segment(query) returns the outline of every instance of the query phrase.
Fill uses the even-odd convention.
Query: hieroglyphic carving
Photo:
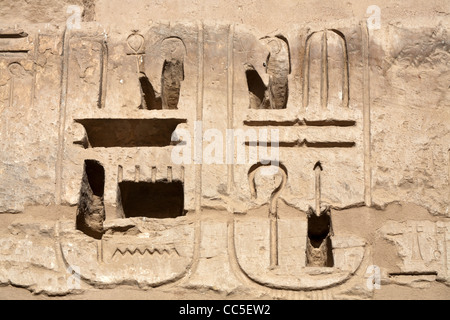
[[[76,89],[84,92],[83,98],[88,106],[94,106],[100,109],[105,108],[106,89],[108,57],[108,48],[106,38],[101,36],[95,37],[85,37],[74,34],[69,38],[70,54],[69,63],[71,69],[68,74],[70,84],[68,90],[70,99],[75,99],[73,90]]]
[[[170,255],[174,254],[179,256],[179,254],[176,249],[177,248],[150,248],[145,246],[141,247],[133,245],[122,248],[118,247],[114,252],[111,258],[112,261],[117,255],[117,257],[128,258],[125,256],[132,256],[136,254],[137,255],[143,256],[147,255],[151,256],[156,255]]]
[[[0,29],[0,57],[17,59],[21,59],[28,58],[29,54],[33,49],[33,43],[28,39],[29,35],[23,29]]]
[[[126,42],[128,47],[132,52],[128,54],[134,55],[136,58],[136,71],[139,76],[140,89],[141,97],[141,105],[138,107],[141,109],[159,109],[155,106],[156,98],[154,90],[145,72],[145,65],[144,61],[145,49],[145,39],[143,35],[139,33],[139,30],[133,30],[131,34],[127,38]]]
[[[345,37],[340,31],[334,29],[326,30],[311,33],[306,40],[306,44],[304,72],[303,104],[305,108],[320,108],[321,110],[332,109],[339,107],[348,107],[349,101],[349,79],[347,47]]]
[[[177,165],[163,166],[165,165],[153,166],[147,164],[131,166],[127,166],[120,164],[122,165],[118,165],[117,178],[118,183],[125,181],[143,182],[146,181],[152,182],[161,181],[165,181],[169,182],[178,181],[184,182],[185,167]]]
[[[291,70],[289,46],[286,39],[279,36],[277,37],[269,38],[267,41],[270,49],[270,53],[267,58],[266,67],[266,71],[269,76],[268,90],[270,106],[271,109],[282,109],[286,108],[288,97],[288,76]]]
[[[307,250],[306,254],[307,262],[306,261],[307,266],[326,267],[332,267],[334,263],[333,261],[331,237],[333,234],[331,218],[331,211],[328,207],[321,211],[321,181],[320,176],[323,169],[321,163],[317,162],[314,167],[315,177],[315,210],[311,209],[308,212],[308,227]]]
[[[8,69],[10,76],[10,81],[9,79],[10,84],[9,105],[10,109],[14,107],[14,102],[17,102],[17,98],[19,98],[19,94],[21,96],[23,95],[16,92],[17,91],[16,87],[19,87],[21,82],[28,76],[30,76],[29,72],[25,69],[21,63],[17,62],[13,62],[9,64]],[[24,95],[26,97],[30,95]],[[22,89],[24,88],[19,88]],[[30,102],[32,101],[27,101]]]
[[[306,265],[308,252],[308,224],[304,212],[298,211],[299,216],[292,219],[280,216],[281,211],[279,205],[283,206],[285,201],[278,201],[281,192],[290,191],[291,185],[286,185],[287,173],[281,172],[281,183],[269,198],[269,218],[265,217],[259,221],[238,221],[242,218],[238,216],[234,222],[227,221],[231,230],[238,236],[237,247],[231,249],[239,252],[238,262],[244,272],[249,274],[252,279],[272,288],[299,290],[314,290],[318,288],[326,288],[340,284],[351,277],[360,264],[364,256],[364,241],[350,242],[347,236],[335,239],[333,249],[336,253],[336,261],[335,268],[325,268],[313,269]],[[124,214],[114,227],[104,229],[110,234],[104,234],[101,242],[89,238],[79,232],[68,237],[68,242],[61,247],[64,257],[69,256],[69,265],[78,263],[75,252],[99,257],[98,262],[105,264],[99,268],[97,274],[89,273],[97,268],[96,264],[89,265],[85,274],[90,283],[106,284],[111,283],[136,283],[144,285],[158,283],[160,278],[171,282],[168,272],[173,272],[173,265],[180,263],[176,260],[167,259],[164,263],[154,262],[151,258],[157,260],[160,256],[173,258],[177,255],[183,255],[177,246],[172,246],[170,241],[176,240],[180,242],[189,240],[190,233],[186,232],[178,238],[172,234],[162,241],[155,240],[155,235],[159,235],[160,229],[164,222],[139,214],[140,217],[126,218]],[[87,148],[91,147],[95,150],[77,150],[78,155],[71,158],[78,160],[85,155],[106,159],[110,176],[114,176],[108,188],[113,189],[124,182],[131,184],[156,184],[162,180],[167,184],[184,181],[184,173],[178,174],[178,168],[169,164],[160,147],[167,147],[167,144],[154,143],[155,140],[167,135],[157,132],[147,140],[152,140],[153,144],[142,143],[136,137],[143,137],[136,129],[136,123],[151,123],[142,131],[151,131],[156,128],[160,129],[173,120],[165,117],[176,112],[152,112],[122,109],[120,118],[111,119],[99,118],[81,119],[73,117],[88,127],[92,125],[104,133],[109,128],[109,134],[119,136],[121,142],[133,142],[108,145],[118,149],[103,149],[105,144],[90,143],[86,129],[79,127],[80,139],[74,139]],[[213,32],[206,28],[206,42],[203,38],[203,23],[199,28],[198,41],[198,57],[189,57],[189,65],[198,58],[198,82],[192,81],[197,84],[197,119],[202,119],[202,112],[213,113],[211,124],[216,125],[214,112],[225,106],[223,98],[217,109],[210,109],[210,105],[216,100],[209,97],[203,106],[203,79],[201,73],[221,67],[222,75],[227,75],[227,102],[228,114],[226,123],[229,130],[233,127],[233,64],[234,29],[230,27],[227,50],[220,51],[223,59],[223,51],[229,55],[225,66],[224,59],[215,65],[213,61],[209,61],[211,54],[217,50],[214,43],[224,37],[212,37]],[[310,120],[300,119],[283,121],[279,116],[278,120],[266,119],[255,125],[260,126],[303,127],[292,130],[311,129],[308,138],[287,140],[281,143],[281,147],[304,147],[312,149],[299,150],[301,154],[305,151],[315,155],[328,152],[328,150],[316,150],[332,148],[350,148],[356,145],[351,141],[332,141],[326,138],[326,134],[316,134],[321,131],[327,131],[327,127],[354,127],[356,122],[352,120],[314,119]],[[263,39],[271,49],[266,61],[266,75],[269,81],[264,94],[271,108],[280,109],[286,106],[288,95],[288,82],[289,70],[285,62],[289,48],[286,41],[277,37]],[[161,96],[161,108],[171,108],[177,104],[180,94],[182,77],[179,72],[183,66],[180,62],[183,58],[177,58],[177,50],[168,50],[172,55],[164,59],[165,63],[152,65],[147,62],[147,67],[154,69],[162,67],[161,78]],[[129,48],[134,51],[138,59],[137,72],[146,71],[140,61],[144,52],[144,36],[136,35],[129,38]],[[129,226],[134,219],[144,221],[153,220],[154,228],[148,232],[143,232],[136,226]],[[164,47],[166,40],[169,47],[172,42],[177,46],[178,38],[165,38],[169,33],[161,33],[155,42],[154,48]],[[85,67],[85,61],[70,58],[85,70],[78,75],[87,78],[90,67]],[[212,77],[206,77],[208,91],[211,80],[216,81],[217,88],[223,87],[225,76],[217,80]],[[314,215],[321,214],[320,201],[320,188],[318,188]],[[201,63],[203,51],[206,47],[208,61],[206,67]],[[200,178],[196,181],[195,188],[201,188],[201,166],[197,166],[195,170],[200,173]],[[142,265],[144,270],[142,277],[131,272]],[[83,243],[92,240],[92,248],[83,252]],[[135,111],[139,119],[127,119]],[[178,217],[174,224],[179,224],[186,217]],[[202,210],[201,199],[197,201],[198,211]],[[233,193],[228,193],[231,202],[236,200]],[[164,117],[164,121],[159,122],[153,115]],[[294,152],[288,150],[284,157],[290,157]],[[102,116],[101,110],[94,110],[95,114]],[[316,167],[316,178],[320,173],[319,168]],[[170,232],[177,233],[179,229],[173,228]],[[100,48],[94,44],[94,53]],[[188,265],[182,263],[182,267],[188,270]],[[199,198],[206,197],[198,191]],[[150,270],[154,267],[153,263],[159,266],[154,270]],[[113,55],[111,57],[116,62],[117,56]],[[174,86],[170,87],[171,80],[174,80]],[[258,267],[252,264],[263,262]],[[254,240],[257,245],[247,243]],[[143,118],[150,114],[152,119]],[[292,203],[287,204],[293,210]],[[162,270],[169,264],[168,270]],[[190,53],[194,46],[189,46]],[[91,135],[96,130],[89,130]],[[239,81],[241,86],[246,82]],[[123,46],[123,38],[119,38]],[[312,202],[312,196],[307,200]],[[191,97],[194,89],[189,93]],[[249,250],[253,253],[247,255]],[[247,93],[244,88],[245,98]],[[127,130],[121,131],[126,126]],[[242,199],[246,199],[244,193]],[[119,200],[115,204],[120,205]],[[123,265],[127,266],[120,270]],[[210,91],[205,93],[211,95]],[[91,57],[96,61],[96,57]],[[292,170],[296,170],[293,165]]]
[[[177,109],[178,102],[180,97],[181,83],[184,79],[184,57],[186,54],[186,49],[181,39],[177,38],[166,38],[161,45],[161,50],[164,55],[164,62],[162,70],[161,85],[162,109]]]
[[[198,134],[203,135],[202,122],[204,118],[203,111],[204,113],[204,105],[205,101],[204,97],[205,85],[205,29],[203,22],[199,22],[197,25],[197,68],[197,85],[196,90],[197,94],[196,101],[196,118],[197,124],[194,128],[194,134]],[[203,184],[202,177],[202,161],[203,139],[200,139],[199,148],[194,149],[194,163],[198,164],[195,168],[195,213],[200,215],[202,203]]]
[[[30,109],[28,106],[32,105],[34,81],[32,68],[33,62],[28,60],[12,58],[13,59],[0,60],[0,65],[5,66],[4,70],[7,71],[0,75],[0,82],[4,82],[2,86],[0,83],[0,99],[4,100],[0,105],[0,115],[2,115],[1,128],[2,140],[7,143],[18,145],[18,137],[10,133],[16,130],[15,126],[20,126],[19,121],[11,121],[19,116],[29,119]]]
[[[60,101],[59,116],[58,147],[56,165],[56,181],[55,185],[56,203],[61,204],[64,194],[64,156],[67,146],[68,141],[73,142],[72,138],[66,124],[70,123],[73,119],[97,109],[104,109],[105,105],[108,56],[107,37],[104,30],[102,34],[97,30],[75,31],[68,29],[64,32],[63,40]],[[89,143],[82,143],[83,137],[81,141],[77,140],[75,142],[88,148]]]
[[[279,36],[274,37],[265,37],[260,40],[265,43],[269,49],[269,53],[266,59],[265,66],[265,70],[269,78],[269,84],[266,86],[258,73],[255,69],[253,65],[249,64],[245,66],[250,99],[250,108],[255,109],[286,109],[289,94],[288,83],[288,77],[291,71],[289,46],[286,38]]]
[[[141,55],[145,54],[144,48],[145,40],[143,36],[139,33],[139,30],[133,30],[131,34],[127,37],[127,43],[128,47],[132,50],[132,54],[137,56],[137,63],[139,64],[141,59]],[[139,66],[138,69],[139,71]]]
[[[270,268],[265,261],[270,260],[270,220],[243,216],[235,219],[233,226],[234,250],[235,258],[239,267],[249,279],[257,283],[274,288],[293,290],[306,290],[328,288],[342,283],[350,279],[358,269],[366,256],[365,241],[359,237],[346,235],[334,235],[333,240],[333,249],[334,263],[333,267],[306,267],[306,253],[307,223],[304,217],[280,219],[278,223],[278,244],[279,264],[274,268]]]
[[[372,204],[372,184],[371,161],[371,131],[370,90],[370,81],[369,58],[369,33],[367,23],[361,23],[362,38],[363,46],[362,44],[363,66],[363,120],[364,166],[364,200],[366,205],[370,207]]]
[[[0,29],[0,63],[5,66],[1,68],[8,71],[4,74],[0,74],[0,87],[5,86],[5,81],[9,82],[9,93],[2,90],[8,98],[8,102],[0,104],[0,116],[7,105],[11,108],[14,101],[18,102],[17,99],[25,99],[27,100],[19,103],[21,105],[32,105],[34,92],[34,78],[31,82],[31,77],[34,72],[33,59],[32,55],[34,50],[34,40],[28,33],[21,29],[13,28],[15,29]],[[14,89],[16,81],[17,90],[22,91],[23,81],[27,81],[26,86],[32,87],[17,96]],[[31,92],[31,94],[22,94],[26,92]]]
[[[443,279],[448,279],[449,275],[448,264],[448,244],[449,224],[445,222],[419,221],[409,221],[403,222],[388,221],[380,230],[381,235],[385,238],[395,243],[401,262],[398,266],[401,272],[394,272],[395,275],[427,275],[434,274]]]
[[[127,41],[128,48],[131,50],[131,54],[136,56],[137,62],[137,71],[139,75],[140,88],[141,92],[141,102],[140,109],[154,110],[155,109],[177,109],[179,101],[181,88],[181,83],[184,79],[184,59],[186,55],[186,48],[182,40],[177,37],[168,37],[162,40],[160,47],[160,51],[163,58],[161,73],[161,81],[160,92],[157,92],[153,85],[146,74],[146,69],[143,56],[145,55],[145,38],[134,29],[133,33],[128,36]]]
[[[280,165],[279,171],[282,177],[281,184],[275,189],[271,195],[270,200],[269,208],[270,230],[270,267],[275,268],[278,264],[278,200],[279,196],[286,184],[287,180],[287,172],[286,168],[282,165]],[[255,176],[257,169],[262,167],[260,165],[256,165],[251,168],[248,176],[249,180],[251,193],[253,198],[257,198],[257,193],[255,183]]]
[[[119,164],[117,175],[117,203],[115,216],[119,218],[135,217],[137,216],[153,218],[173,218],[184,215],[184,176],[185,168],[182,166],[168,166],[164,167],[134,165],[136,166],[128,168]]]
[[[277,39],[272,38],[262,39],[268,41],[268,45],[272,44],[271,52],[268,56],[266,62],[266,70],[268,78],[272,80],[269,84],[264,94],[268,97],[266,101],[272,101],[271,105],[277,106],[276,108],[286,103],[288,95],[288,87],[287,87],[290,64],[281,64],[279,60],[289,56],[282,53],[278,60],[274,55],[280,53],[285,48],[289,49],[285,40],[275,37]],[[308,224],[298,222],[291,226],[290,221],[279,221],[278,213],[277,198],[281,189],[276,188],[278,192],[273,193],[277,195],[271,197],[270,204],[268,224],[268,229],[270,253],[268,258],[269,264],[269,269],[275,269],[280,265],[280,261],[285,262],[287,258],[279,259],[279,246],[287,244],[295,233],[296,227],[304,227]],[[123,182],[136,183],[151,183],[156,184],[160,179],[157,178],[158,169],[161,167],[159,163],[153,163],[150,167],[146,164],[139,161],[142,164],[127,164],[129,170],[121,165],[118,166],[117,175],[118,184]],[[202,119],[203,108],[202,97],[204,90],[201,83],[204,66],[200,63],[202,59],[202,53],[206,46],[209,50],[213,51],[214,47],[208,42],[205,43],[202,35],[203,25],[199,25],[198,44],[199,54],[198,58],[199,62],[198,66],[199,74],[197,90],[198,98],[197,118]],[[285,147],[293,147],[304,146],[310,148],[350,148],[355,146],[355,142],[339,141],[335,143],[326,140],[322,141],[302,139],[304,140],[295,140],[293,144],[288,141],[280,146]],[[294,125],[312,127],[350,127],[355,126],[355,121],[351,120],[316,120],[297,119]],[[142,57],[145,46],[143,42],[144,38],[138,34],[130,38],[129,48],[134,52],[138,59],[137,72],[143,72],[140,76],[145,75],[145,68]],[[181,66],[171,58],[169,60],[165,59],[162,66],[161,87],[156,88],[162,93],[159,95],[161,106],[163,110],[163,93],[166,80],[170,78],[169,74],[175,74],[170,70],[174,70]],[[301,261],[301,267],[304,268],[306,259],[305,257],[307,249],[305,245],[308,239],[307,235],[300,233],[297,237],[299,242],[294,245],[287,245],[288,251],[295,251],[294,249],[302,248],[300,253],[295,261]],[[232,116],[233,100],[233,74],[232,70],[228,69],[228,88],[227,94],[228,102],[228,111]],[[146,121],[149,119],[78,119],[86,124],[90,121],[103,121],[106,127],[118,120],[131,123],[134,121]],[[233,47],[234,43],[232,30],[230,26],[228,49],[228,68],[233,64],[230,57],[234,57],[233,52]],[[157,39],[152,48],[160,48],[165,41],[171,41],[178,42],[178,38],[166,38],[165,35]],[[166,181],[169,183],[177,180],[173,175],[173,170],[172,166],[164,166],[163,172],[167,169],[167,174]],[[142,144],[135,144],[120,144],[115,147],[138,147]],[[228,114],[227,121],[228,128],[232,127],[233,123],[233,117]],[[181,87],[181,78],[175,78],[175,87]],[[274,77],[285,71],[285,76],[274,80]],[[340,267],[349,262],[344,259],[336,266]],[[137,251],[130,248],[130,250],[124,249],[125,254],[131,253]],[[346,252],[348,248],[344,246],[336,249]],[[175,90],[175,100],[179,99],[179,91]],[[147,67],[154,69],[154,65],[149,64],[149,59],[147,59]],[[352,262],[352,267],[361,261],[357,259]],[[201,166],[197,166],[196,169],[201,175]],[[199,210],[201,210],[201,200],[198,200]],[[166,65],[170,65],[172,69],[164,69]],[[282,264],[283,272],[288,264]],[[266,126],[268,123],[261,123],[261,126]],[[142,246],[139,252],[145,252]],[[155,97],[159,94],[154,89]],[[130,135],[124,133],[124,137],[129,137]],[[363,254],[356,255],[362,259]],[[276,45],[285,42],[281,47]],[[166,76],[164,74],[164,70],[168,70]],[[195,185],[200,188],[201,183]],[[362,246],[358,246],[359,253]],[[115,134],[120,131],[113,130]],[[174,49],[171,53],[177,53]],[[289,54],[289,50],[283,52]],[[202,197],[201,191],[198,197]],[[156,122],[154,118],[150,121]],[[134,136],[141,136],[139,134],[133,135]],[[146,107],[142,109],[152,109]],[[197,181],[202,182],[201,178]],[[165,63],[171,61],[174,63]],[[146,114],[145,111],[140,114]],[[295,271],[290,274],[296,274]],[[152,80],[153,84],[157,83]],[[304,271],[300,270],[300,274]]]
[[[228,37],[227,42],[227,131],[234,129],[234,73],[235,68],[234,63],[234,55],[235,25],[230,25]],[[227,190],[229,194],[233,191],[234,185],[234,166],[233,164],[234,158],[231,154],[230,150],[227,150],[227,154],[229,157],[226,162],[228,163],[227,170]],[[230,141],[227,141],[227,148],[231,145]],[[226,138],[231,139],[231,136]]]
[[[127,282],[137,283],[141,287],[149,286],[154,287],[173,282],[183,278],[187,273],[192,263],[194,247],[194,230],[193,223],[187,220],[179,221],[168,220],[157,223],[138,218],[130,219],[114,219],[104,223],[105,232],[101,240],[96,240],[79,232],[74,232],[70,226],[61,228],[60,232],[59,245],[63,259],[67,266],[78,266],[81,272],[80,276],[92,283],[107,285],[117,285]]]

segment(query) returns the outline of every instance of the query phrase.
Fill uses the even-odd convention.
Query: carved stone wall
[[[450,210],[450,71],[449,23],[438,13],[435,19],[395,19],[388,9],[376,29],[367,17],[347,17],[343,12],[329,13],[329,19],[313,19],[319,13],[290,13],[302,7],[285,4],[273,11],[274,18],[284,12],[287,21],[273,18],[265,26],[258,15],[271,16],[271,0],[263,1],[268,11],[260,12],[246,0],[225,10],[240,17],[240,10],[249,10],[245,21],[230,19],[208,20],[205,13],[211,4],[181,4],[172,18],[160,1],[147,1],[118,13],[113,6],[126,7],[121,1],[97,1],[59,2],[60,15],[29,5],[19,13],[12,1],[0,13],[0,77],[0,231],[0,283],[51,295],[83,294],[94,288],[120,288],[128,284],[148,292],[206,292],[232,297],[303,299],[373,299],[385,297],[401,288],[427,290],[433,296],[450,297]],[[162,17],[142,18],[159,7]],[[39,12],[43,16],[30,19],[30,12]],[[436,8],[449,14],[444,2]],[[312,9],[314,1],[305,1],[305,6]]]

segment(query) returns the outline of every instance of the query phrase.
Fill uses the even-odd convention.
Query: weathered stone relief
[[[23,212],[29,205],[51,205],[58,218],[13,223],[0,233],[0,284],[9,284],[52,295],[79,293],[86,289],[132,285],[144,289],[173,286],[190,289],[205,288],[227,293],[239,290],[289,298],[324,298],[373,297],[373,289],[366,286],[367,273],[377,252],[376,241],[386,241],[395,248],[396,267],[381,266],[383,284],[412,284],[423,281],[449,284],[449,151],[448,74],[445,70],[449,54],[447,30],[441,26],[428,33],[386,26],[385,38],[394,36],[402,40],[393,45],[375,41],[363,23],[339,29],[334,26],[301,26],[266,36],[241,24],[154,22],[143,28],[109,33],[96,23],[83,23],[81,30],[23,29],[0,28],[0,144],[5,152],[0,155],[0,213]],[[429,211],[429,220],[401,219],[391,215],[379,225],[366,226],[363,233],[354,233],[342,217],[347,210],[360,209],[362,214],[350,223],[363,224],[396,200],[422,207]],[[414,87],[436,91],[433,101],[421,101]],[[406,73],[411,82],[397,82]],[[427,83],[434,75],[440,78],[431,84]],[[407,38],[418,38],[418,47]],[[410,148],[401,144],[414,141]],[[428,112],[434,107],[440,114]]]
[[[288,80],[288,76],[291,71],[289,45],[283,37],[278,35],[274,37],[265,37],[260,40],[265,43],[268,48],[268,54],[266,60],[263,64],[266,72],[269,77],[269,84],[266,86],[252,64],[246,64],[246,74],[250,98],[250,108],[255,109],[285,109],[289,95]]]
[[[433,282],[434,280],[448,282],[449,277],[448,240],[449,224],[445,221],[431,222],[433,221],[411,221],[403,222],[388,221],[379,231],[382,237],[395,244],[400,258],[398,265],[398,271],[391,272],[390,276],[394,278],[405,277],[418,277],[421,281],[431,281],[420,279],[423,277],[427,278],[431,277]]]

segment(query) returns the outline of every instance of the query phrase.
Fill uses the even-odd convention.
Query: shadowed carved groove
[[[245,67],[246,71],[246,76],[249,93],[250,104],[250,108],[255,109],[269,109],[269,101],[265,100],[265,96],[267,88],[258,73],[252,65],[246,63]],[[264,106],[263,104],[264,101]]]
[[[141,72],[139,78],[141,93],[142,98],[141,103],[140,109],[158,110],[162,109],[162,106],[161,97],[157,97],[156,93],[150,81],[146,75],[144,74],[146,73]]]
[[[304,140],[286,141],[281,141],[271,144],[273,143],[269,141],[247,141],[243,143],[247,146],[254,146],[261,145],[269,147],[272,147],[273,144],[274,147],[293,148],[303,147],[312,148],[352,148],[356,146],[356,143],[351,141],[307,141],[305,138]]]
[[[28,37],[28,33],[20,29],[5,29],[1,30],[0,28],[0,39],[17,39],[24,38]]]
[[[90,236],[98,239],[102,237],[103,231],[103,223],[105,219],[105,210],[103,201],[104,195],[105,175],[105,171],[102,165],[97,160],[85,160],[79,201],[77,209],[76,224],[76,228],[81,231]]]
[[[301,126],[305,125],[306,126],[310,126],[317,127],[315,126],[324,127],[350,127],[356,125],[356,121],[352,120],[338,120],[334,119],[318,120],[297,119],[295,120],[279,120],[281,121],[273,120],[244,120],[243,122],[245,126],[263,126],[261,127],[270,126],[297,126],[297,125]]]

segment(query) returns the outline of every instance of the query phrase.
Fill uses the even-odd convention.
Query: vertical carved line
[[[198,27],[198,72],[197,91],[197,95],[196,118],[197,122],[201,122],[203,119],[203,110],[204,88],[204,26],[202,22],[199,22]],[[195,212],[199,215],[201,208],[202,186],[202,169],[201,158],[200,163],[195,166],[196,173],[196,177]],[[202,139],[195,139],[195,143],[197,144],[197,140],[200,142],[199,148],[203,149]]]
[[[321,196],[321,175],[320,177],[321,172],[320,163],[318,166],[317,163],[315,169],[314,167],[315,175],[315,201],[316,215],[319,216],[320,216],[321,212],[320,208]]]
[[[119,183],[121,183],[123,180],[123,167],[120,165],[118,165],[117,181]]]
[[[448,232],[447,233],[447,228],[443,227],[445,228],[443,232],[444,246],[443,250],[444,252],[445,270],[447,271],[447,275],[450,275],[450,267],[448,250],[449,246],[448,247],[448,242],[449,240],[447,236]]]
[[[227,246],[228,258],[229,264],[233,274],[242,282],[246,284],[252,283],[245,274],[242,270],[240,266],[236,255],[235,238],[235,221],[234,216],[232,219],[228,220],[227,225]]]
[[[276,216],[271,216],[270,221],[270,268],[274,268],[278,266],[278,217]]]
[[[327,34],[327,30],[325,29],[323,33],[322,40],[322,60],[321,58],[322,63],[321,86],[321,104],[322,110],[326,110],[327,109],[328,99],[328,53]]]
[[[56,164],[55,185],[55,201],[57,205],[61,204],[62,194],[62,183],[63,161],[65,136],[66,114],[66,108],[68,85],[68,66],[69,60],[70,40],[71,32],[66,28],[63,34],[63,44],[61,81],[61,91],[60,100],[59,119],[58,124],[59,128],[58,135],[58,147]]]
[[[311,42],[310,40],[313,34],[311,34],[306,38],[305,45],[305,55],[304,64],[303,95],[303,107],[306,111],[309,101],[309,97],[310,71],[310,52]]]
[[[60,221],[59,220],[55,222],[54,231],[54,247],[57,264],[56,269],[60,272],[66,272],[67,268],[67,263],[64,257],[63,250],[61,242],[60,229],[61,229],[60,225]]]
[[[122,197],[120,187],[120,185],[123,181],[123,167],[122,165],[118,165],[117,178],[116,201],[116,218],[125,218],[124,212],[123,210]],[[108,212],[105,213],[108,214]]]
[[[344,59],[343,80],[343,87],[342,85],[343,90],[342,105],[343,107],[348,108],[349,106],[349,62],[348,57],[347,44],[345,38],[339,37],[341,39],[343,51]]]
[[[101,239],[99,241],[99,247],[100,255],[99,253],[100,259],[100,263],[104,263],[104,241],[105,240]]]
[[[363,44],[362,48],[363,62],[363,126],[364,148],[364,191],[365,205],[369,207],[372,205],[372,200],[371,187],[372,183],[371,168],[371,140],[370,98],[370,84],[369,61],[369,36],[367,24],[365,22],[361,22],[362,40]]]
[[[420,246],[419,239],[419,230],[418,232],[419,227],[417,224],[412,227],[412,244],[411,246],[412,250],[412,254],[411,259],[415,261],[424,261]]]
[[[233,98],[234,75],[234,23],[229,28],[228,42],[227,73],[227,133],[231,133],[233,128],[234,112]],[[233,137],[227,137],[227,143],[229,147],[227,149],[227,187],[229,195],[232,191],[234,183],[234,168],[233,164],[234,160],[234,156]]]
[[[31,110],[35,110],[35,98],[36,92],[37,70],[36,66],[37,64],[36,62],[38,58],[38,51],[40,38],[39,33],[35,35],[34,40],[34,59],[32,69],[33,79],[32,83],[31,96]],[[28,115],[30,114],[29,112]]]
[[[328,38],[328,89],[329,87],[328,96],[329,99],[328,104],[332,105],[338,101],[339,105],[335,107],[347,108],[349,101],[349,69],[347,45],[345,35],[340,31],[336,29],[332,29],[327,33]],[[330,52],[330,42],[332,47]]]
[[[203,119],[203,104],[204,82],[204,28],[203,23],[199,23],[198,28],[198,71],[197,94],[197,120],[200,121]]]
[[[270,217],[270,267],[273,268],[277,267],[279,263],[278,237],[278,199],[287,182],[287,172],[285,167],[281,165],[281,170],[279,169],[282,174],[282,179],[281,183],[277,189],[275,189],[271,196],[269,213]]]
[[[448,149],[448,166],[447,164],[448,169],[447,180],[447,186],[448,190],[447,194],[450,194],[450,149]],[[447,217],[450,217],[450,213],[449,208],[448,206],[445,213]]]
[[[444,268],[444,272],[446,272],[448,276],[448,264],[447,243],[446,234],[447,228],[445,224],[440,224],[440,222],[436,222],[434,225],[434,236],[436,248],[436,250],[434,253],[436,260],[437,261],[442,264]],[[436,257],[436,253],[440,253],[440,255]]]
[[[106,91],[107,85],[107,77],[108,55],[108,47],[106,42],[105,40],[101,42],[102,53],[101,51],[101,59],[100,64],[101,62],[100,73],[100,84],[99,88],[100,92],[99,93],[98,108],[103,109],[105,108]]]
[[[102,263],[102,239],[100,239],[96,241],[97,243],[97,261],[99,264]]]

